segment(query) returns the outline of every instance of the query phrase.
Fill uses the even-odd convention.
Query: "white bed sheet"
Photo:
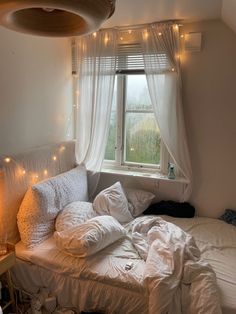
[[[81,259],[66,254],[58,250],[55,244],[53,236],[35,248],[28,250],[21,241],[16,246],[17,263],[13,270],[14,281],[24,289],[33,293],[38,293],[39,287],[47,287],[52,291],[56,292],[59,305],[63,307],[72,307],[76,308],[80,311],[84,310],[88,311],[96,309],[101,310],[106,309],[110,313],[120,313],[120,309],[124,313],[140,313],[147,313],[148,305],[148,298],[143,283],[143,272],[145,263],[139,256],[129,239],[122,239],[93,256]],[[133,267],[129,270],[124,270],[128,261],[132,261]]]
[[[56,291],[60,305],[63,306],[75,307],[80,310],[103,309],[105,308],[112,313],[120,313],[121,308],[123,313],[147,313],[148,304],[148,300],[143,283],[143,278],[144,262],[140,258],[129,240],[122,240],[110,246],[101,252],[86,259],[79,259],[65,254],[57,249],[53,238],[50,238],[36,248],[31,250],[26,249],[20,241],[16,246],[17,262],[14,273],[14,277],[17,282],[21,281],[24,289],[29,290],[35,293],[40,286],[49,286],[52,291]],[[227,314],[236,313],[236,272],[235,268],[236,254],[236,228],[221,221],[215,219],[205,218],[199,218],[187,219],[162,216],[164,219],[177,225],[187,232],[194,236],[197,244],[201,251],[203,256],[212,266],[216,273],[218,285],[220,289],[223,312]],[[134,267],[130,270],[125,272],[125,266],[128,259],[132,260]],[[28,272],[29,264],[31,271],[29,275]],[[109,257],[104,259],[104,253]],[[123,246],[119,245],[121,241]]]

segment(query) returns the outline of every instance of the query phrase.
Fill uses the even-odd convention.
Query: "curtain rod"
[[[101,28],[101,30],[105,30],[114,29],[123,30],[136,29],[143,28],[157,24],[178,24],[179,27],[183,26],[183,24],[180,24],[180,20],[164,20],[162,21],[155,22],[140,24],[129,25],[121,26],[117,26],[105,28]]]

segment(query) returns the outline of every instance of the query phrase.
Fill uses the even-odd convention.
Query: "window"
[[[109,136],[106,148],[105,159],[107,161],[115,166],[121,166],[154,168],[160,165],[160,146],[161,142],[160,133],[155,118],[147,86],[146,76],[143,71],[135,71],[132,69],[116,75],[116,79],[110,124]]]
[[[104,165],[108,168],[112,167],[117,168],[121,167],[152,168],[159,168],[161,162],[160,158],[161,148],[163,149],[163,145],[151,102],[144,70],[144,63],[142,47],[139,41],[135,41],[135,35],[133,41],[124,43],[125,37],[124,35],[123,42],[118,45],[117,58],[117,65],[116,78],[110,125],[109,135],[106,148]],[[153,62],[156,62],[158,71],[161,80],[161,70],[164,73],[171,70],[171,66],[168,57],[164,51],[160,50],[159,54],[153,53],[149,53],[149,59],[152,58]]]

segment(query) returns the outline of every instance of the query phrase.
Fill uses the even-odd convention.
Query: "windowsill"
[[[150,178],[160,180],[164,180],[172,182],[186,183],[187,185],[188,181],[188,180],[185,179],[180,177],[176,177],[175,179],[170,179],[165,175],[161,174],[157,169],[154,173],[153,169],[152,171],[145,169],[140,170],[134,169],[121,169],[107,168],[103,168],[101,171],[101,173],[105,173],[129,176],[137,177]]]

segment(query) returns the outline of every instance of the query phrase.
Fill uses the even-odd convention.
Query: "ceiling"
[[[236,1],[234,0],[223,0],[222,9],[222,20],[230,27],[236,32],[236,18],[235,20],[236,12]]]
[[[103,24],[103,28],[107,28],[117,26],[121,26],[141,24],[173,19],[182,20],[188,22],[200,20],[217,19],[222,18],[224,22],[236,31],[236,0],[116,0],[116,9],[112,17]]]

